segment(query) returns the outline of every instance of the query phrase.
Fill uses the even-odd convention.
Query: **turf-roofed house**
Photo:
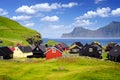
[[[102,47],[100,45],[94,44],[86,44],[82,49],[79,54],[81,56],[86,56],[98,58],[103,58],[101,57],[102,55]]]

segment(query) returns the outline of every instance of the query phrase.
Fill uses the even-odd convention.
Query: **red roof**
[[[69,46],[68,45],[64,43],[59,43],[61,44],[57,44],[56,46],[59,50],[64,51],[69,50]]]
[[[13,53],[15,49],[14,47],[10,47],[12,48],[9,48]]]

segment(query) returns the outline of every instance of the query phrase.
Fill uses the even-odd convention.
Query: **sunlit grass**
[[[70,57],[66,58],[61,58],[49,60],[46,61],[45,59],[25,59],[25,58],[21,60],[22,59],[16,60],[18,59],[8,61],[2,60],[0,62],[0,80],[3,80],[3,78],[7,78],[4,80],[35,80],[33,79],[38,80],[119,80],[120,78],[120,64],[118,63],[113,62],[104,60],[91,58],[87,57]]]
[[[4,41],[3,42],[3,45],[12,46],[16,45],[16,43],[22,43],[26,45],[28,45],[27,41],[26,43],[26,38],[31,37],[37,34],[37,32],[31,29],[25,27],[14,21],[7,18],[3,17],[0,16],[0,40]]]
[[[107,56],[108,52],[103,52],[102,55],[102,59],[108,59]]]

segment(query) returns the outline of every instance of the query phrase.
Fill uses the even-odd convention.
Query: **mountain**
[[[112,21],[111,23],[103,27],[96,30],[89,30],[82,27],[78,27],[74,28],[72,32],[63,34],[62,37],[65,38],[74,37],[72,38],[78,37],[82,37],[86,38],[89,37],[93,38],[98,37],[104,38],[105,37],[111,38],[112,37],[120,37],[120,22]]]
[[[71,33],[63,34],[62,37],[84,37],[82,36],[86,37],[89,35],[86,35],[92,31],[87,29],[86,29],[82,27],[76,27],[76,29],[75,27]]]
[[[3,44],[3,45],[12,46],[17,44],[18,43],[22,43],[26,45],[28,45],[27,40],[26,42],[26,38],[34,36],[37,34],[41,35],[39,33],[34,30],[27,28],[21,25],[17,22],[7,18],[0,16],[0,40],[2,40]]]

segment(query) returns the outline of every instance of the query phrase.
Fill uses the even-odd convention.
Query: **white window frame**
[[[93,52],[93,48],[89,48],[89,52]]]
[[[52,53],[56,53],[56,49],[54,48],[52,48]]]

